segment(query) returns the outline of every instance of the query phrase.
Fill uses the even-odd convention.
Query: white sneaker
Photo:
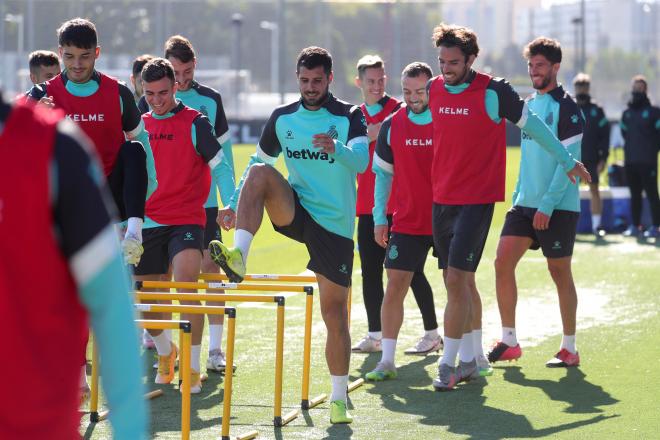
[[[364,338],[359,341],[356,345],[351,348],[352,352],[360,353],[364,353],[381,352],[382,350],[382,344],[380,339],[376,339],[367,334]]]
[[[220,350],[213,350],[209,352],[209,353],[206,365],[207,370],[210,370],[218,372],[224,372],[226,368],[226,361],[224,353]]]
[[[415,346],[409,349],[405,350],[405,355],[425,355],[432,352],[437,352],[443,348],[443,341],[440,336],[434,337],[426,335],[419,339]]]
[[[137,266],[143,253],[143,247],[141,241],[136,237],[129,233],[124,239],[121,244],[125,262],[126,264],[133,265]]]

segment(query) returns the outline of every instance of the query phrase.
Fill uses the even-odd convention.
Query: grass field
[[[543,365],[559,348],[561,329],[556,294],[540,252],[529,253],[519,267],[518,335],[525,353],[519,363],[497,366],[494,375],[487,380],[469,383],[450,393],[434,393],[431,383],[439,356],[407,357],[402,352],[422,334],[422,321],[411,294],[406,301],[406,317],[397,348],[399,379],[376,385],[368,384],[350,394],[354,424],[345,426],[330,426],[327,403],[318,406],[281,429],[272,427],[275,313],[273,307],[238,304],[236,358],[231,432],[234,436],[256,428],[265,439],[387,439],[404,438],[427,439],[501,439],[518,438],[587,439],[659,439],[660,421],[660,248],[613,236],[598,244],[589,236],[578,236],[574,257],[574,274],[579,295],[577,341],[582,361],[580,369],[548,369]],[[508,149],[507,202],[498,204],[477,279],[484,305],[484,331],[486,344],[499,336],[499,318],[495,301],[493,259],[505,211],[510,205],[510,194],[517,174],[519,149]],[[304,247],[275,233],[266,219],[251,249],[248,271],[254,273],[298,273],[304,271],[307,259]],[[300,404],[304,303],[303,296],[287,297],[285,350],[284,413]],[[219,438],[222,392],[222,376],[211,374],[201,394],[192,397],[192,439]],[[160,386],[166,395],[151,402],[151,429],[154,438],[171,439],[180,437],[180,396],[174,386]],[[323,352],[325,333],[316,301],[313,327],[311,396],[330,391],[330,385]],[[355,341],[366,332],[366,316],[362,303],[359,261],[356,254],[353,296],[352,337]],[[434,258],[428,258],[426,272],[434,288],[436,309],[441,319],[446,296]],[[352,355],[350,374],[355,379],[373,368],[381,355]],[[80,428],[85,438],[110,438],[109,422],[90,426],[84,417]],[[235,148],[236,166],[240,173],[255,147],[243,146]],[[151,366],[153,353],[144,353],[146,388],[154,389]]]

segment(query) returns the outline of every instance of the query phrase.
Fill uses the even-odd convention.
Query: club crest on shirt
[[[285,139],[291,140],[294,139],[293,133],[292,130],[287,130],[286,134]]]
[[[206,106],[205,105],[201,105],[199,111],[201,113],[205,116],[208,117],[208,110]]]
[[[331,138],[336,140],[338,138],[339,134],[337,130],[335,125],[331,125],[329,129],[326,134],[331,137]]]
[[[552,112],[551,112],[546,116],[545,121],[546,125],[550,126],[551,125],[552,125],[554,121],[554,117]]]
[[[575,114],[571,116],[571,122],[575,124],[577,124],[579,120],[579,118],[577,114]]]

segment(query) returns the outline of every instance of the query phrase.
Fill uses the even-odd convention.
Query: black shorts
[[[432,235],[414,235],[392,232],[389,238],[384,265],[386,269],[394,269],[412,272],[423,272],[426,259],[428,255],[429,249],[433,248],[433,239]]]
[[[442,269],[450,267],[469,272],[475,272],[479,264],[488,234],[494,210],[494,203],[469,205],[444,205],[433,203],[433,237],[435,249],[438,255],[438,266]]]
[[[215,240],[222,241],[221,230],[218,225],[216,221],[218,213],[218,207],[205,207],[206,217],[206,223],[204,231],[204,235],[203,248],[206,249],[208,248],[210,241]]]
[[[583,163],[588,172],[590,173],[591,177],[591,183],[596,184],[600,183],[599,182],[598,169],[598,162],[588,161],[583,162]]]
[[[533,219],[537,209],[528,207],[514,206],[507,212],[501,236],[513,236],[528,237],[533,240],[530,249],[535,250],[541,248],[544,256],[548,258],[560,258],[572,255],[576,237],[576,230],[579,216],[578,212],[563,210],[555,210],[550,218],[549,229],[540,231],[533,228]]]
[[[354,245],[353,240],[347,238],[331,232],[319,225],[304,208],[300,203],[298,195],[294,192],[295,213],[293,221],[289,225],[281,227],[273,224],[275,231],[306,245],[310,258],[307,268],[312,271],[320,274],[337,284],[346,287],[351,285]]]
[[[204,238],[203,236],[204,232],[202,227],[198,225],[181,225],[177,226],[166,226],[143,229],[143,244],[144,252],[137,267],[135,269],[135,275],[167,274],[172,260],[176,254],[186,249],[196,249],[202,252]]]

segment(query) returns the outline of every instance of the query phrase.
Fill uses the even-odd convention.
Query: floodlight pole
[[[279,27],[276,22],[266,21],[261,21],[260,27],[271,32],[271,51],[270,58],[271,56],[270,77],[270,89],[271,93],[280,93],[279,86],[279,71],[280,67],[279,62]]]
[[[234,13],[231,18],[234,34],[234,70],[235,74],[234,95],[234,106],[235,112],[234,117],[238,117],[240,112],[240,105],[239,101],[240,89],[241,49],[241,28],[243,21],[243,15],[239,13]]]

